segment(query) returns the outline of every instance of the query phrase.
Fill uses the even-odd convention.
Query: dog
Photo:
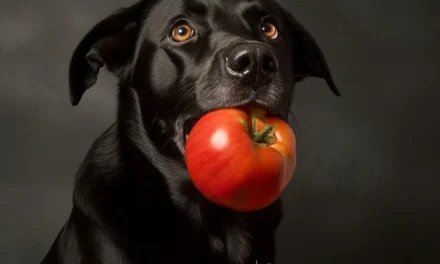
[[[262,264],[275,263],[275,232],[282,217],[282,204],[280,199],[263,209],[254,212],[240,213],[211,203],[200,194],[191,182],[184,160],[185,140],[195,121],[205,114],[216,109],[258,104],[287,122],[295,84],[308,77],[323,78],[335,95],[340,95],[325,58],[313,37],[292,15],[277,2],[270,0],[144,0],[118,10],[95,25],[78,44],[71,58],[69,72],[70,99],[73,106],[77,105],[86,91],[96,83],[99,71],[104,67],[118,78],[118,108],[116,121],[93,143],[77,173],[74,186],[73,205],[70,215],[41,263],[46,264],[80,263],[85,264],[156,264],[160,263],[187,264]]]

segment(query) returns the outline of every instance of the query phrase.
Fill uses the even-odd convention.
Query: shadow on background
[[[440,1],[431,1],[298,0],[283,2],[313,34],[325,53],[343,97],[335,98],[322,80],[310,80],[298,85],[293,110],[299,123],[298,138],[298,170],[285,195],[285,217],[278,233],[278,263],[440,263],[440,156],[439,152],[440,44]],[[116,80],[106,72],[102,73],[96,87],[88,92],[79,106],[70,107],[67,83],[67,69],[71,53],[80,39],[94,24],[114,10],[134,1],[98,0],[93,1],[53,0],[0,0],[0,121],[1,127],[0,150],[0,264],[39,263],[70,213],[73,177],[92,141],[115,120]]]

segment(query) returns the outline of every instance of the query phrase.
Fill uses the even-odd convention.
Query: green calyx
[[[252,124],[251,135],[253,142],[257,145],[263,146],[267,146],[274,143],[276,139],[273,133],[275,128],[275,126],[266,124],[262,130],[257,132],[256,129],[256,117],[253,116],[251,119],[252,120]]]

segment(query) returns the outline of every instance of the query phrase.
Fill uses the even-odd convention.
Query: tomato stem
[[[274,128],[274,126],[266,124],[265,125],[263,129],[261,131],[257,132],[256,127],[256,119],[252,117],[252,136],[253,140],[256,144],[260,144],[265,145],[273,143],[276,140],[272,134],[271,134]]]
[[[252,137],[255,137],[256,133],[257,135],[256,126],[256,118],[254,117],[252,117],[251,122],[252,120],[251,129],[251,133]]]

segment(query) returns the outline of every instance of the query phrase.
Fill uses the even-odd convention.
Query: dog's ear
[[[297,21],[289,11],[284,10],[286,20],[292,43],[293,51],[293,73],[297,82],[302,80],[307,77],[315,77],[324,78],[327,84],[334,94],[338,96],[341,95],[334,81],[325,57],[322,52],[316,41],[305,27]]]
[[[101,67],[105,66],[108,70],[117,76],[122,73],[122,70],[127,67],[134,53],[137,39],[142,23],[144,6],[142,1],[132,6],[119,10],[101,21],[92,28],[83,38],[75,49],[71,58],[69,70],[69,79],[70,99],[73,106],[77,105],[80,101],[85,91],[91,87],[96,83],[98,74]]]

